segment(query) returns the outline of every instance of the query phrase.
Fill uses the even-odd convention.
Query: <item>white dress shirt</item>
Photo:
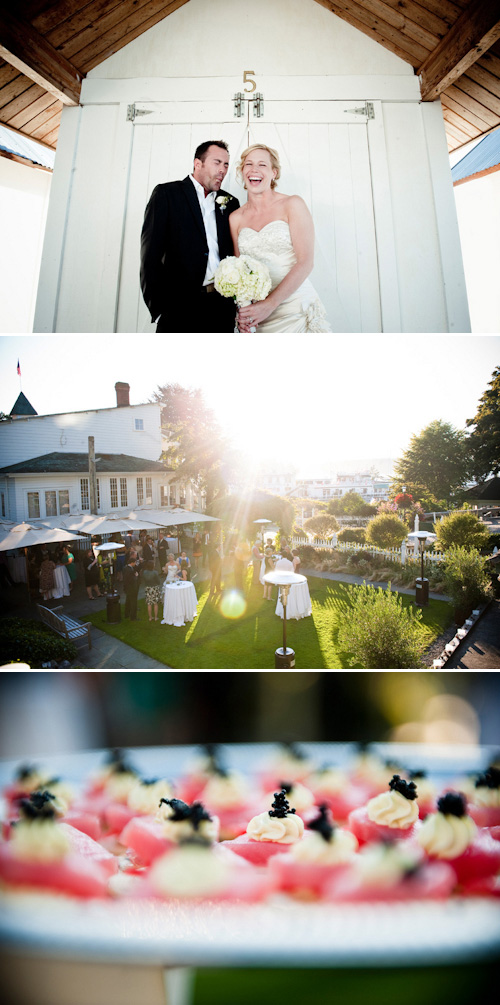
[[[202,185],[191,175],[190,178],[195,188],[200,206],[206,234],[209,251],[205,276],[203,286],[213,282],[215,271],[220,261],[215,211],[215,203],[216,193],[213,191],[206,196]]]

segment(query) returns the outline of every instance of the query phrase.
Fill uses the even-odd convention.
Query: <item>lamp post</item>
[[[302,575],[289,571],[275,571],[266,574],[263,578],[266,583],[279,586],[283,610],[283,640],[282,647],[275,650],[275,668],[280,669],[291,668],[295,666],[295,651],[287,647],[286,634],[286,623],[287,603],[290,590],[292,586],[306,582],[306,577]]]
[[[427,606],[429,598],[429,583],[428,579],[424,579],[424,554],[426,541],[429,535],[426,531],[414,531],[411,536],[417,540],[421,558],[421,573],[420,580],[417,576],[416,585],[416,592],[415,603],[419,606]]]

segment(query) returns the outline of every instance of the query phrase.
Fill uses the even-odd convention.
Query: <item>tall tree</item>
[[[456,429],[450,424],[441,420],[434,420],[417,435],[412,437],[408,448],[394,466],[393,491],[398,492],[402,490],[403,484],[412,496],[429,508],[454,502],[465,485],[469,474],[469,463],[465,432]]]
[[[224,437],[212,411],[205,403],[201,389],[184,388],[178,384],[168,384],[158,387],[151,400],[161,404],[162,430],[168,441],[162,456],[168,466],[174,469],[179,480],[192,480],[199,489],[206,492],[207,504],[226,493],[228,480],[233,461],[229,441]]]
[[[470,452],[472,461],[472,474],[479,481],[484,481],[491,475],[498,475],[500,471],[500,365],[492,373],[492,378],[480,400],[476,414],[473,418],[467,420],[466,425],[471,431],[468,435],[468,448]]]

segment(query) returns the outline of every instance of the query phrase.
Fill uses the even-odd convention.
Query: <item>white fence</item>
[[[383,549],[363,543],[345,542],[337,542],[335,537],[329,540],[315,538],[313,547],[319,549],[326,549],[349,553],[367,552],[373,555],[378,555],[403,565],[408,564],[421,564],[421,557],[419,552],[407,546],[405,540],[400,548],[388,549]],[[437,564],[444,560],[444,553],[426,550],[424,554],[424,561]],[[296,548],[307,543],[302,537],[292,537],[292,545]]]

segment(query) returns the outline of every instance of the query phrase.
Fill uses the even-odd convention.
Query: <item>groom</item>
[[[214,288],[214,273],[221,259],[234,253],[229,227],[229,214],[239,207],[239,201],[221,188],[229,166],[228,148],[224,141],[206,141],[196,148],[192,174],[181,181],[170,182],[156,186],[146,209],[141,239],[141,288],[153,322],[157,321],[157,332],[232,332],[234,328],[235,306],[232,300],[220,296]]]

